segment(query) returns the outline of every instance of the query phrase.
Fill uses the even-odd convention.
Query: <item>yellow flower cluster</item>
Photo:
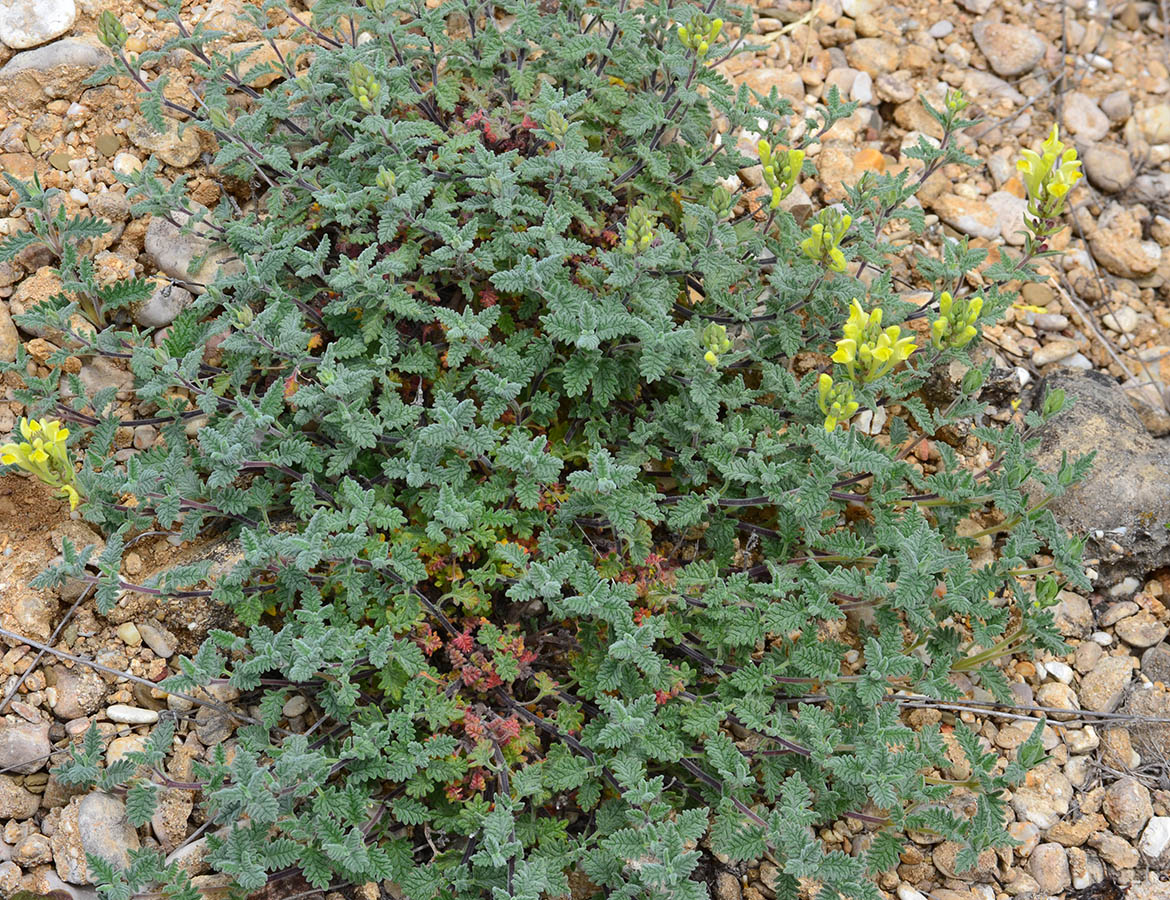
[[[631,255],[648,248],[654,239],[654,214],[647,212],[642,206],[635,206],[630,212],[627,225],[624,246],[625,252]]]
[[[727,335],[727,330],[725,326],[717,323],[709,323],[702,333],[703,344],[707,349],[703,359],[714,368],[718,365],[720,356],[730,351],[732,344]]]
[[[822,211],[818,217],[818,221],[811,226],[810,236],[801,242],[801,250],[806,256],[827,266],[831,271],[844,272],[847,263],[839,246],[851,224],[851,216],[841,214],[831,208]]]
[[[365,65],[359,62],[354,62],[350,68],[350,77],[349,88],[351,93],[364,109],[370,110],[374,100],[380,92],[380,85],[374,76]]]
[[[23,417],[18,426],[24,441],[19,443],[8,443],[0,446],[0,464],[14,465],[38,477],[42,482],[58,489],[69,500],[71,508],[75,508],[81,498],[73,485],[74,471],[68,455],[66,443],[70,432],[55,420],[29,420]]]
[[[784,198],[788,196],[799,181],[805,155],[804,151],[795,149],[773,152],[772,144],[762,138],[758,143],[758,148],[764,181],[771,190],[770,209],[777,209]]]
[[[1017,165],[1029,197],[1028,211],[1041,222],[1057,218],[1063,211],[1066,196],[1074,185],[1083,177],[1075,148],[1065,146],[1058,138],[1058,130],[1055,124],[1049,136],[1042,144],[1039,152],[1029,149],[1023,149]]]
[[[876,380],[889,372],[899,363],[906,360],[917,348],[913,336],[901,337],[900,326],[881,327],[882,311],[880,307],[867,314],[855,298],[852,302],[849,318],[843,327],[844,337],[837,341],[832,360],[845,366],[851,379],[864,383]]]
[[[720,33],[723,25],[723,20],[719,18],[711,19],[703,13],[696,13],[691,19],[688,25],[684,26],[680,25],[677,32],[683,46],[695,52],[698,58],[702,59],[708,53],[710,46],[714,44]]]
[[[970,342],[978,333],[975,326],[983,307],[983,298],[979,296],[955,300],[950,293],[944,291],[940,297],[940,317],[932,323],[932,345],[939,350],[961,348]]]
[[[848,421],[859,408],[859,404],[853,398],[853,384],[847,381],[836,383],[828,373],[821,373],[818,382],[818,404],[825,417],[825,431],[832,431],[840,421]]]

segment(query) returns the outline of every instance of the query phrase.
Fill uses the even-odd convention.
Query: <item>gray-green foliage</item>
[[[410,898],[534,898],[561,893],[577,868],[607,897],[703,897],[698,865],[708,848],[740,861],[770,853],[779,866],[778,895],[795,897],[800,878],[822,885],[822,896],[877,897],[873,876],[895,865],[904,829],[931,830],[965,844],[957,867],[1002,841],[1003,790],[1041,757],[1038,729],[1004,773],[960,722],[954,732],[973,773],[960,785],[924,775],[947,764],[940,729],[904,724],[894,692],[956,698],[955,671],[1006,700],[1009,687],[994,660],[1011,650],[1061,646],[1047,608],[1059,578],[1083,585],[1079,553],[1038,498],[1061,493],[1085,464],[1046,475],[1029,460],[1038,413],[1020,427],[972,427],[995,461],[972,472],[948,443],[984,410],[977,396],[989,365],[972,367],[945,407],[922,398],[926,377],[973,349],[918,350],[903,367],[857,388],[858,403],[889,413],[888,437],[825,424],[816,389],[854,297],[903,326],[934,316],[942,290],[959,294],[985,253],[948,240],[940,257],[913,260],[933,297],[917,307],[898,296],[880,229],[895,218],[920,231],[916,175],[869,177],[848,193],[843,272],[799,251],[807,233],[791,215],[727,181],[754,160],[735,149],[744,128],[805,148],[850,109],[835,94],[802,125],[783,100],[732,87],[715,68],[751,24],[742,8],[598,0],[471,2],[431,9],[413,0],[318,0],[299,50],[266,67],[281,78],[260,92],[246,86],[261,69],[204,48],[215,35],[184,30],[165,50],[128,59],[116,21],[102,27],[120,62],[142,83],[145,115],[158,128],[175,108],[149,64],[180,47],[196,55],[201,78],[188,116],[217,137],[216,169],[245,187],[191,227],[223,241],[243,265],[214,282],[156,343],[117,315],[62,354],[118,356],[133,370],[138,400],[162,420],[158,445],[114,464],[114,397],[58,399],[54,380],[30,378],[26,399],[41,410],[56,402],[89,443],[78,479],[87,518],[111,535],[97,577],[103,606],[123,590],[202,591],[199,566],[140,587],[121,581],[116,560],[129,536],[158,527],[191,536],[220,525],[238,534],[245,557],[211,592],[239,616],[239,634],[219,632],[166,685],[185,692],[224,676],[260,710],[197,772],[207,815],[229,827],[208,858],[247,891],[299,872],[314,886],[392,878]],[[135,822],[148,817],[158,742],[110,771],[88,743],[62,776],[73,782],[126,785]],[[107,897],[125,898],[156,880],[186,898],[182,877],[145,853],[126,874],[99,867]],[[165,184],[153,163],[131,180],[141,214],[186,206],[184,178]],[[948,138],[916,148],[926,174],[965,157],[952,139],[967,124],[955,96],[936,116]],[[1028,261],[1005,261],[983,271],[983,325],[1012,302],[1003,284],[1033,275]],[[1004,522],[994,560],[973,569],[969,516],[993,509]],[[814,830],[849,815],[870,833],[849,856],[814,840]],[[311,735],[287,734],[281,708],[294,691],[311,699]],[[26,321],[62,327],[77,307],[63,294]],[[931,437],[942,458],[930,475],[907,459],[919,436]],[[85,574],[85,556],[71,549],[52,579]],[[948,803],[957,789],[977,797],[972,819]],[[63,268],[83,265],[59,247]]]

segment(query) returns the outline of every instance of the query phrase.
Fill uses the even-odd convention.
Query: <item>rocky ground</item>
[[[1003,421],[1022,414],[1043,379],[1063,387],[1080,401],[1041,447],[1049,460],[1095,448],[1099,460],[1092,478],[1055,508],[1062,521],[1088,538],[1097,583],[1089,595],[1063,594],[1058,621],[1074,651],[1065,657],[1015,658],[1004,667],[1019,706],[1002,710],[976,687],[962,704],[908,708],[909,721],[950,728],[956,717],[978,729],[989,747],[1009,760],[1041,713],[1049,718],[1044,740],[1051,756],[1010,799],[1017,848],[984,853],[974,871],[956,872],[955,846],[920,834],[880,885],[899,900],[998,900],[1005,897],[1170,899],[1170,530],[1170,252],[1170,43],[1165,2],[951,0],[784,0],[759,8],[758,53],[726,63],[728,75],[808,108],[833,85],[861,106],[809,152],[820,173],[792,203],[797,214],[839,200],[862,172],[920,165],[902,155],[921,133],[938,134],[917,97],[939,101],[948,86],[962,87],[984,120],[961,139],[983,168],[942,170],[919,195],[931,224],[923,246],[930,253],[944,234],[963,234],[994,254],[1016,252],[1025,200],[1013,166],[1021,146],[1034,146],[1057,121],[1082,153],[1088,180],[1074,192],[1075,215],[1058,242],[1067,252],[987,336],[1004,377],[986,415]],[[189,792],[171,789],[150,828],[130,829],[119,798],[75,794],[50,775],[51,762],[95,720],[105,736],[110,761],[142,742],[163,709],[180,718],[169,777],[186,782],[192,762],[232,735],[230,718],[153,689],[177,653],[192,652],[219,612],[129,599],[103,618],[78,586],[51,593],[32,590],[27,581],[60,551],[63,537],[83,546],[101,540],[37,483],[12,476],[0,483],[0,627],[37,643],[4,636],[0,666],[0,897],[23,890],[93,898],[84,852],[120,859],[130,847],[154,844],[186,863],[209,891],[220,884],[201,861],[207,828]],[[94,37],[96,15],[111,7],[128,29],[132,53],[159,46],[171,27],[157,21],[154,0],[5,0],[0,3],[0,169],[63,189],[70,210],[88,209],[114,226],[95,249],[97,270],[111,279],[130,272],[158,276],[158,292],[133,315],[142,327],[164,328],[188,301],[186,265],[203,248],[159,223],[134,218],[117,177],[157,153],[167,175],[187,174],[192,199],[211,206],[223,190],[207,168],[211,142],[196,130],[153,135],[138,115],[129,83],[90,88],[83,83],[105,56]],[[22,342],[36,361],[49,358],[51,336],[20,332],[10,318],[58,290],[45,255],[28,252],[0,268],[0,360],[12,360]],[[151,535],[125,555],[125,577],[139,581],[160,568],[211,553],[227,560],[230,545],[178,545]],[[712,886],[719,900],[771,898],[775,867],[764,859],[744,868],[723,867]],[[237,43],[256,37],[240,14],[243,0],[184,3],[188,21],[202,19]],[[73,359],[65,365],[90,389],[130,386],[128,374],[112,365]],[[12,374],[0,382],[0,442],[22,412]],[[120,460],[152,444],[156,432],[146,424],[118,434]],[[0,235],[26,228],[14,194],[0,197]],[[820,836],[851,850],[864,839],[847,821]],[[171,90],[181,94],[192,77],[188,59],[170,58]],[[293,697],[284,711],[294,730],[306,714],[304,698]],[[946,777],[964,778],[958,753]],[[128,393],[119,395],[124,415],[134,413]],[[760,174],[748,168],[740,177],[753,186]]]

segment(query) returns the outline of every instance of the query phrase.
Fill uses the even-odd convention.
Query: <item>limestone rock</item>
[[[0,97],[15,107],[25,107],[33,99],[75,98],[80,95],[84,82],[95,69],[109,61],[109,54],[103,47],[81,40],[65,39],[34,49],[18,53],[0,69]]]
[[[162,217],[155,217],[150,222],[145,237],[145,250],[161,271],[180,281],[191,293],[201,294],[220,272],[230,276],[242,271],[242,264],[227,248],[215,247],[202,233],[205,229],[196,223],[192,224],[193,233],[186,233]],[[191,214],[177,210],[172,217],[182,225],[187,223]],[[193,203],[193,215],[206,214],[206,208]],[[193,273],[187,271],[196,258],[201,259],[200,267]]]
[[[10,48],[21,50],[39,46],[69,31],[75,23],[77,12],[74,0],[5,0],[0,6],[0,41]]]
[[[94,792],[72,800],[63,812],[56,830],[50,839],[55,867],[59,876],[68,883],[82,885],[91,881],[86,861],[86,854],[98,856],[121,869],[129,864],[128,851],[140,847],[137,832],[128,822],[123,801],[107,793]]]
[[[1045,55],[1046,44],[1033,30],[1023,27],[994,22],[980,21],[974,25],[972,31],[977,45],[987,59],[993,71],[1000,76],[1014,76],[1023,74],[1033,69]]]

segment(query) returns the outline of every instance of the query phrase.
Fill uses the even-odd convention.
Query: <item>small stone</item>
[[[157,626],[147,622],[143,622],[138,624],[138,629],[146,645],[158,656],[163,659],[168,659],[175,653],[176,643],[174,636]]]
[[[1041,367],[1064,360],[1076,353],[1079,346],[1075,340],[1058,339],[1050,341],[1034,350],[1032,354],[1032,360],[1036,365]]]
[[[993,71],[1000,76],[1013,76],[1023,74],[1033,69],[1045,55],[1046,43],[1032,29],[995,22],[979,21],[973,27],[972,32],[977,45],[988,61]]]
[[[1092,835],[1106,827],[1106,820],[1098,813],[1093,813],[1081,817],[1074,822],[1063,820],[1057,823],[1047,831],[1046,837],[1050,840],[1058,843],[1065,847],[1079,847]]]
[[[20,343],[19,333],[11,317],[6,303],[0,300],[0,362],[11,362],[15,361]]]
[[[49,737],[49,727],[47,723],[37,724],[25,722],[11,722],[0,720],[0,770],[22,774],[31,774],[47,767],[52,747]]]
[[[40,797],[29,791],[7,775],[0,775],[0,819],[10,819],[23,820],[28,819],[35,815],[40,806]]]
[[[1039,705],[1072,711],[1068,714],[1060,713],[1052,713],[1052,718],[1056,721],[1067,721],[1075,717],[1078,706],[1077,698],[1071,687],[1064,683],[1058,682],[1047,682],[1040,687],[1036,694],[1036,699]]]
[[[1135,615],[1122,620],[1115,626],[1115,634],[1131,646],[1138,648],[1148,648],[1160,643],[1170,632],[1170,628],[1158,621],[1149,612],[1143,611]]]
[[[1105,862],[1119,869],[1130,869],[1137,865],[1140,858],[1138,853],[1130,843],[1108,831],[1100,831],[1091,837],[1088,842],[1090,846],[1094,848]]]
[[[0,40],[8,47],[19,50],[36,47],[62,35],[72,28],[78,15],[74,0],[8,0],[0,6]]]
[[[1139,130],[1148,142],[1152,144],[1165,143],[1170,141],[1170,104],[1161,104],[1138,110],[1134,117]]]
[[[192,301],[192,294],[186,289],[163,281],[148,299],[137,305],[132,311],[133,321],[144,327],[160,328],[171,324],[174,320]]]
[[[73,158],[70,154],[64,151],[59,151],[49,155],[49,164],[60,171],[66,172],[70,171],[70,164]]]
[[[62,722],[90,715],[100,708],[108,688],[100,676],[91,670],[79,667],[72,669],[56,668],[57,675],[56,690],[56,703],[53,708],[54,713]]]
[[[967,11],[979,15],[984,15],[989,11],[995,0],[958,0],[960,6]]]
[[[157,723],[159,717],[158,711],[139,708],[121,704],[116,704],[107,708],[106,713],[109,719],[114,722],[137,725]]]
[[[1120,728],[1105,728],[1101,738],[1101,762],[1112,769],[1120,771],[1128,771],[1136,767],[1140,762],[1138,755],[1134,749],[1128,729]]]
[[[931,37],[937,39],[941,39],[947,37],[954,29],[954,25],[948,20],[942,20],[935,23],[929,28],[928,32]]]
[[[95,141],[95,146],[101,154],[107,157],[112,158],[117,154],[121,146],[121,141],[116,135],[107,132],[99,135]]]
[[[143,166],[142,162],[138,157],[131,153],[126,151],[121,151],[116,154],[113,160],[113,168],[116,173],[122,175],[129,175],[141,170]]]
[[[1103,657],[1093,670],[1083,677],[1080,688],[1081,705],[1084,709],[1095,712],[1113,712],[1120,703],[1131,678],[1132,670],[1132,660],[1128,657]]]
[[[140,646],[142,642],[142,638],[137,628],[133,623],[128,622],[121,625],[117,628],[117,634],[120,640],[131,647],[136,647]]]
[[[1065,663],[1057,660],[1045,664],[1049,674],[1065,685],[1071,685],[1074,675],[1072,668]]]
[[[943,841],[934,849],[931,859],[937,869],[949,878],[961,878],[981,882],[990,882],[996,874],[996,858],[993,851],[985,850],[980,853],[974,866],[960,871],[956,867],[957,856],[961,845],[954,841]]]
[[[1046,894],[1058,894],[1071,885],[1071,879],[1066,851],[1060,844],[1049,842],[1037,846],[1029,861],[1029,872],[1035,879],[1041,891]]]
[[[308,701],[304,696],[299,694],[291,697],[287,700],[282,708],[282,715],[287,718],[291,718],[303,715],[308,709]]]
[[[1149,790],[1135,778],[1128,776],[1115,782],[1106,790],[1102,803],[1103,812],[1117,834],[1129,838],[1136,838],[1153,814]]]
[[[716,875],[715,884],[715,900],[741,900],[742,894],[740,881],[732,872],[721,871]]]
[[[106,749],[106,763],[108,767],[131,752],[141,752],[145,750],[147,737],[143,735],[131,734],[112,739]]]
[[[1119,333],[1130,334],[1135,331],[1139,323],[1139,314],[1129,306],[1123,306],[1110,313],[1106,313],[1101,319],[1107,328]]]
[[[860,38],[845,45],[845,55],[850,67],[866,73],[874,78],[882,74],[888,74],[898,69],[900,55],[898,46],[886,39],[872,38]]]
[[[1156,646],[1151,647],[1142,654],[1141,661],[1141,672],[1152,682],[1161,682],[1170,684],[1170,645],[1163,643]]]
[[[201,145],[198,131],[194,127],[181,128],[177,122],[168,119],[166,129],[162,132],[155,132],[146,121],[136,120],[128,129],[127,134],[131,141],[138,147],[154,154],[164,163],[175,168],[184,168],[195,162],[200,155]]]
[[[1129,119],[1132,113],[1132,101],[1127,91],[1119,90],[1106,95],[1100,102],[1100,109],[1115,123],[1122,123]]]
[[[1012,804],[1019,819],[1032,823],[1042,830],[1047,830],[1068,813],[1072,795],[1072,788],[1067,778],[1054,763],[1045,763],[1036,767],[1027,774],[1024,783],[1013,793]]]
[[[42,834],[34,833],[27,836],[18,843],[13,851],[13,859],[25,868],[49,863],[52,859],[52,853],[49,839]]]
[[[1065,95],[1063,107],[1063,122],[1070,132],[1087,141],[1098,141],[1104,138],[1109,132],[1111,124],[1109,119],[1087,95],[1075,91]]]
[[[1038,329],[1051,332],[1061,332],[1069,326],[1069,319],[1062,314],[1054,313],[1041,313],[1035,315],[1034,325]]]
[[[1000,236],[997,213],[984,202],[952,194],[942,194],[933,201],[931,207],[941,220],[958,231],[971,237],[993,240]]]
[[[1089,182],[1099,189],[1109,193],[1117,193],[1127,188],[1134,179],[1135,171],[1128,151],[1117,145],[1098,143],[1088,148],[1083,155],[1084,170]]]
[[[1156,861],[1170,845],[1170,817],[1164,816],[1157,816],[1151,818],[1142,835],[1139,848],[1148,859]]]
[[[1025,216],[1028,205],[1028,200],[1001,189],[989,195],[986,200],[988,206],[996,215],[996,229],[1008,245],[1021,246],[1025,242]]]

